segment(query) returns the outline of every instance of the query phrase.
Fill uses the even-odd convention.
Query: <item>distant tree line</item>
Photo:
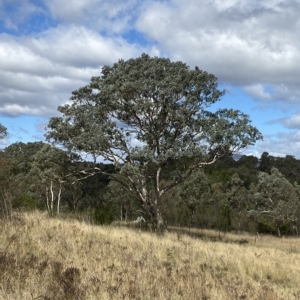
[[[244,155],[237,160],[230,156],[225,156],[219,159],[215,164],[206,166],[194,173],[181,185],[176,186],[171,192],[163,196],[159,204],[162,215],[167,225],[217,229],[221,231],[246,231],[281,235],[292,234],[298,234],[300,223],[300,161],[293,156],[275,157],[264,152],[260,158]],[[52,215],[63,214],[73,214],[87,219],[97,224],[106,224],[116,221],[133,221],[143,215],[132,195],[121,183],[113,180],[109,174],[117,175],[115,165],[85,161],[76,155],[42,142],[26,143],[18,142],[7,147],[0,152],[0,212],[2,217],[9,217],[12,211],[23,211],[35,209],[46,210]],[[169,166],[162,175],[162,184],[169,184],[175,181],[177,176],[171,161]],[[188,159],[183,159],[176,163],[187,169],[193,163]],[[105,170],[106,175],[97,170]]]

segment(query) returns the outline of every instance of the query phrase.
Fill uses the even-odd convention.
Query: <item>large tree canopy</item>
[[[90,154],[96,159],[100,157],[115,164],[120,173],[112,177],[129,190],[140,204],[146,219],[159,226],[162,221],[159,210],[158,202],[163,194],[186,179],[195,171],[202,166],[213,163],[222,155],[234,152],[253,144],[262,137],[259,131],[251,125],[248,116],[239,111],[230,109],[222,109],[212,112],[211,105],[219,101],[225,93],[217,88],[217,78],[213,75],[201,70],[197,66],[193,71],[184,63],[171,61],[165,58],[150,57],[144,53],[141,57],[125,61],[121,60],[113,65],[103,67],[101,76],[92,78],[90,84],[73,92],[71,99],[72,103],[57,108],[63,116],[53,118],[49,121],[47,138],[73,151]],[[178,168],[176,180],[161,185],[161,173],[165,167],[178,166],[177,162],[188,159],[190,163],[187,168]]]

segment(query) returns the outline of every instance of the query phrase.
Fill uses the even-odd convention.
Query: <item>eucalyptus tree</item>
[[[4,149],[5,154],[11,159],[13,172],[19,182],[28,185],[28,182],[26,182],[26,175],[30,172],[34,158],[35,154],[46,144],[42,142],[33,142],[25,143],[21,142],[17,142],[10,145]]]
[[[20,199],[24,196],[37,196],[37,193],[30,188],[34,182],[37,187],[40,183],[37,181],[32,182],[28,175],[31,169],[34,155],[38,151],[42,148],[44,143],[40,142],[28,143],[17,142],[10,145],[3,150],[3,157],[9,164],[9,169],[11,170],[6,172],[5,176],[7,184],[5,186],[6,191],[6,195],[10,195],[11,199],[19,198]],[[5,187],[2,185],[2,189]]]
[[[300,219],[299,220],[300,212],[300,185],[296,182],[294,182],[294,186],[295,192],[297,196],[298,203],[297,208],[294,215],[294,219],[292,223],[292,229],[298,236],[299,232],[298,227],[299,227],[299,223]]]
[[[43,185],[45,189],[45,193],[46,201],[47,208],[50,214],[54,214],[54,205],[56,201],[57,215],[60,211],[60,203],[64,184],[73,181],[70,183],[76,182],[76,168],[74,164],[79,158],[77,155],[69,156],[68,153],[58,148],[52,146],[48,144],[44,144],[42,148],[37,151],[33,157],[32,167],[29,173],[29,177],[33,178],[37,178]]]
[[[183,183],[179,189],[179,202],[183,204],[188,209],[190,217],[190,224],[194,223],[194,218],[198,209],[202,206],[210,204],[212,201],[211,197],[212,197],[211,187],[208,179],[203,170],[198,170],[200,171],[195,172]]]
[[[8,132],[7,133],[7,128],[0,123],[0,140],[5,138],[7,136]]]
[[[110,176],[133,194],[131,195],[139,205],[147,221],[156,229],[164,224],[159,206],[162,196],[173,188],[187,179],[192,173],[208,164],[212,164],[222,155],[234,152],[253,144],[262,137],[259,131],[252,126],[248,116],[238,110],[224,109],[212,110],[211,106],[220,100],[225,92],[218,89],[217,77],[198,68],[192,69],[183,62],[172,62],[166,58],[151,57],[143,53],[140,58],[121,60],[111,66],[104,66],[100,75],[92,78],[90,83],[72,93],[71,103],[57,107],[62,116],[51,118],[48,127],[47,139],[81,154],[89,154],[96,160],[101,158],[114,164],[119,173]],[[178,161],[183,158],[193,158],[194,163],[183,169],[178,170],[175,181],[165,184],[161,184],[161,174],[170,162]]]
[[[270,217],[274,223],[274,224],[280,237],[281,233],[280,226],[292,223],[296,220],[299,209],[299,199],[297,195],[296,191],[293,185],[280,173],[278,169],[272,167],[270,175],[261,171],[258,176],[258,183],[257,192],[254,196],[255,202],[253,209],[249,211],[249,215],[260,215],[260,216],[264,215]]]
[[[244,183],[240,178],[236,172],[231,178],[228,188],[229,188],[227,195],[232,214],[237,223],[238,229],[239,234],[241,230],[241,228],[242,220],[245,218],[248,206],[249,206],[249,197],[250,199],[249,191],[245,188]]]
[[[3,217],[8,217],[11,215],[12,207],[12,200],[13,196],[12,191],[14,186],[14,182],[11,179],[12,169],[12,165],[11,161],[8,156],[3,152],[5,151],[0,151],[0,218]]]
[[[0,154],[0,175],[1,193],[3,197],[4,192],[9,184],[9,176],[11,172],[11,162],[9,158],[4,152],[5,151],[1,151]],[[7,136],[8,132],[7,133],[7,128],[0,123],[0,140],[4,139]],[[0,214],[1,212],[1,206],[0,208]],[[0,204],[2,204],[2,200],[1,202]]]
[[[230,203],[229,202],[227,192],[227,184],[224,182],[220,181],[212,184],[212,200],[215,210],[215,219],[213,223],[212,221],[212,225],[217,225],[217,226],[219,230],[219,235],[221,230],[227,231],[230,227],[232,222],[231,219]]]

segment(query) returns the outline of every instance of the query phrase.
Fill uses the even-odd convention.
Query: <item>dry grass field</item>
[[[279,239],[274,237],[266,236],[256,239],[252,236],[227,234],[219,237],[218,232],[201,230],[173,230],[161,236],[151,233],[139,232],[139,230],[113,226],[107,227],[94,226],[72,220],[62,220],[48,217],[44,214],[35,212],[14,215],[11,220],[0,220],[0,299],[119,299],[167,299],[171,300],[182,299],[194,300],[223,299],[262,299],[267,300],[284,299],[300,299],[300,240],[296,238]]]

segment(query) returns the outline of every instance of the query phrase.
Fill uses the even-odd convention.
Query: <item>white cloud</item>
[[[27,115],[38,115],[43,114],[43,111],[47,111],[48,110],[46,107],[42,107],[36,108],[30,107],[26,105],[22,106],[17,104],[5,104],[4,106],[0,107],[0,113],[5,114],[12,116]]]
[[[104,37],[98,34],[94,31],[89,30],[83,27],[67,26],[63,26],[44,33],[42,36],[31,41],[30,47],[40,55],[44,55],[53,61],[63,65],[70,65],[81,68],[90,67],[97,67],[116,62],[119,58],[129,58],[140,53],[141,49],[138,45],[134,45],[127,43],[123,38],[116,38]]]
[[[131,45],[121,38],[104,37],[92,31],[82,27],[68,26],[60,26],[35,36],[12,37],[5,35],[0,35],[0,84],[0,113],[13,116],[20,114],[51,116],[56,110],[58,105],[65,103],[71,95],[72,91],[88,83],[91,77],[99,75],[104,64],[111,64],[121,58],[128,58],[140,55],[145,50],[137,45]]]
[[[244,91],[248,94],[254,99],[258,100],[262,100],[269,101],[271,98],[271,94],[265,90],[265,87],[261,84],[255,84],[247,86],[244,87]]]
[[[296,130],[289,132],[280,132],[274,136],[265,137],[264,141],[259,142],[254,149],[259,153],[261,153],[265,151],[274,156],[281,156],[292,155],[299,159],[300,147],[300,130]]]
[[[280,123],[284,125],[284,127],[285,127],[289,129],[293,129],[300,130],[300,114],[299,112],[293,115],[289,118],[283,118],[279,120],[275,120],[274,123]]]
[[[138,0],[73,0],[71,4],[67,1],[55,0],[44,0],[45,4],[48,8],[54,18],[69,24],[84,25],[98,30],[99,31],[104,31],[112,33],[117,33],[124,32],[126,29],[131,28],[131,24],[132,20],[135,16],[135,11],[138,7]]]
[[[253,92],[258,93],[257,88],[265,84],[273,85],[280,92],[284,86],[293,91],[296,84],[300,85],[300,41],[298,37],[300,26],[299,17],[300,1],[242,1],[232,0],[204,1],[190,0],[184,1],[172,0],[168,2],[147,2],[136,24],[137,28],[149,37],[155,40],[165,52],[169,53],[173,59],[185,61],[192,66],[197,65],[201,68],[215,74],[221,81],[241,86],[250,86]],[[280,98],[275,91],[270,99],[267,91],[260,95],[264,100],[276,100]],[[283,101],[290,99],[291,94],[281,94]]]
[[[276,101],[281,101],[292,104],[294,103],[296,104],[300,102],[300,85],[299,87],[298,83],[294,83],[291,79],[291,83],[287,84],[278,84],[274,86],[274,94],[273,99]]]

